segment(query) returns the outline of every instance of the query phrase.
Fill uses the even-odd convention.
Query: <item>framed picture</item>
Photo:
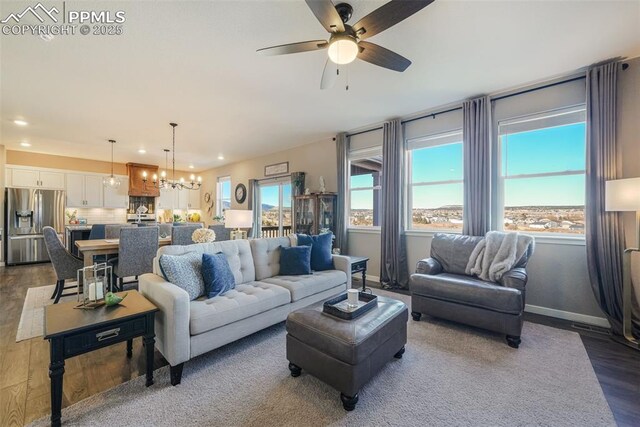
[[[266,176],[270,176],[286,174],[289,172],[289,162],[281,162],[283,163],[279,163],[265,166],[264,175]]]

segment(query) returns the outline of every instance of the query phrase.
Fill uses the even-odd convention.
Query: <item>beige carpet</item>
[[[428,318],[420,322],[409,321],[409,342],[403,359],[391,361],[360,393],[360,401],[355,411],[348,413],[342,409],[338,392],[305,373],[297,378],[290,377],[285,356],[285,325],[280,324],[185,363],[182,385],[170,386],[168,366],[157,370],[153,387],[145,388],[142,376],[106,392],[96,395],[63,410],[63,421],[66,425],[155,426],[344,426],[534,426],[615,426],[614,420],[578,334],[531,323],[525,323],[522,345],[519,350],[509,348],[500,336]],[[46,418],[36,421],[35,425],[49,425]],[[393,294],[397,298],[407,300],[404,296]]]
[[[16,336],[16,342],[18,342],[40,336],[44,335],[44,307],[53,304],[54,300],[50,299],[56,285],[39,287],[29,288],[26,295]],[[71,295],[60,298],[61,302],[73,301],[77,300],[77,295]],[[74,289],[69,289],[64,292],[69,293],[74,291]],[[65,286],[71,286],[74,282],[69,282]]]

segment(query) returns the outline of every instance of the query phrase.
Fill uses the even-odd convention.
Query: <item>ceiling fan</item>
[[[361,19],[352,26],[347,24],[353,13],[353,7],[345,2],[335,5],[329,0],[305,0],[308,6],[322,25],[331,35],[328,41],[322,40],[315,40],[275,46],[259,49],[258,53],[266,55],[279,55],[328,49],[328,58],[324,68],[321,83],[321,89],[326,89],[332,87],[339,72],[338,65],[348,64],[358,58],[373,64],[399,72],[405,71],[412,62],[397,53],[365,40],[387,29],[411,16],[433,2],[435,0],[392,0]]]

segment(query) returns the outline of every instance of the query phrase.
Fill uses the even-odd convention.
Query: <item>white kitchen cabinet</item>
[[[189,194],[187,194],[191,191],[187,190],[183,189],[184,190],[180,190],[174,191],[177,193],[174,199],[174,209],[187,210],[189,205]]]
[[[102,185],[103,176],[97,175],[67,174],[66,179],[66,187],[67,207],[103,207],[103,183]]]
[[[201,191],[202,190],[199,189],[195,190],[187,190],[189,194],[189,202],[188,208],[192,210],[199,210],[200,208],[200,201]]]
[[[103,206],[106,208],[127,208],[129,203],[128,188],[128,177],[124,176],[116,176],[120,181],[119,187],[115,188],[108,187],[104,187],[104,202]]]
[[[165,210],[174,209],[174,196],[175,190],[160,190],[160,196],[156,200],[157,205],[156,208]]]
[[[65,189],[65,174],[61,172],[56,172],[42,171],[35,169],[7,168],[7,185],[14,187],[34,188],[53,189]]]

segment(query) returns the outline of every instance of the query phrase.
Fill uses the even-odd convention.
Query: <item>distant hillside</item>
[[[271,205],[262,203],[261,207],[263,211],[267,211],[275,208],[276,206]]]

